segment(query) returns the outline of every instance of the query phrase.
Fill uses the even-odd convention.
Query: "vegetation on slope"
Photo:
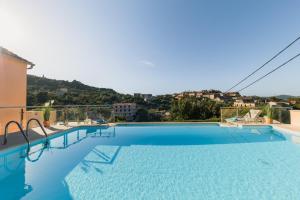
[[[173,120],[204,120],[208,119],[219,118],[220,116],[220,108],[222,107],[229,106],[227,105],[219,102],[213,101],[207,98],[186,97],[182,98],[182,99],[173,101],[171,109],[171,116]]]
[[[50,100],[54,100],[54,104],[59,105],[84,105],[89,104],[106,105],[110,105],[116,102],[121,102],[126,100],[126,98],[131,99],[131,96],[118,93],[112,89],[102,88],[98,88],[86,85],[80,82],[75,80],[71,82],[67,81],[57,80],[34,76],[32,75],[28,75],[28,88],[27,103],[29,106],[36,105],[42,105],[46,102]]]

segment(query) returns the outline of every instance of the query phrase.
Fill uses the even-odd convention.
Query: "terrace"
[[[18,113],[15,117],[14,121],[18,121],[24,131],[28,128],[28,139],[32,142],[41,139],[45,137],[43,130],[50,136],[57,133],[77,127],[96,126],[112,126],[116,124],[114,116],[114,109],[108,106],[90,105],[74,105],[72,106],[50,106],[49,126],[45,127],[41,127],[36,121],[32,121],[28,126],[27,123],[30,119],[37,119],[42,125],[44,121],[44,116],[45,110],[49,108],[48,106],[7,107],[0,107],[0,113],[5,113],[9,112]],[[273,107],[272,112],[272,123],[266,123],[264,116],[266,114],[263,107],[250,108],[248,107],[226,107],[221,109],[221,118],[219,124],[226,127],[246,126],[261,125],[261,126],[270,125],[277,129],[296,136],[300,136],[300,128],[298,124],[299,118],[299,111],[294,110],[290,107]],[[26,144],[26,141],[19,130],[15,131],[17,127],[8,127],[8,141],[7,145],[0,145],[0,150]],[[254,118],[243,118],[254,109],[260,111],[258,116]],[[0,123],[0,135],[4,135],[5,131],[5,125],[13,119],[10,119],[6,121],[2,121],[3,125]],[[200,122],[176,122],[169,121],[165,122],[155,122],[158,123],[202,123]],[[235,121],[225,121],[228,119],[233,119],[239,119]],[[138,122],[134,122],[134,124],[138,124]]]
[[[0,125],[0,133],[2,139],[6,131],[8,134],[8,144],[4,146],[0,144],[0,150],[6,148],[17,146],[26,143],[26,141],[19,130],[15,123],[14,123],[7,127],[7,130],[5,130],[7,124],[12,121],[15,121],[20,124],[21,127],[24,132],[28,129],[28,138],[31,142],[45,137],[44,130],[48,135],[52,135],[59,132],[81,126],[92,126],[107,125],[113,121],[113,112],[111,107],[104,106],[90,105],[75,105],[71,106],[52,106],[51,109],[49,119],[49,126],[45,126],[43,123],[45,110],[50,107],[39,106],[17,107],[0,107],[0,113],[5,113],[9,112],[18,113],[13,119],[11,118],[2,121]],[[27,124],[27,122],[32,119],[36,119],[38,121],[32,121],[32,123]],[[41,128],[40,124],[43,126]]]

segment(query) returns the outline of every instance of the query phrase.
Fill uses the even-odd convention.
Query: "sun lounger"
[[[241,118],[239,117],[234,117],[225,119],[226,122],[228,123],[245,122],[254,122],[258,121],[259,115],[261,114],[261,110],[251,109],[250,110],[250,111],[242,117]]]

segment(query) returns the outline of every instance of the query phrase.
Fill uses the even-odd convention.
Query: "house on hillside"
[[[279,102],[271,101],[267,103],[272,107],[289,107],[290,105],[290,103],[286,102]]]
[[[148,101],[152,99],[153,95],[151,94],[146,94],[138,93],[134,93],[134,97],[139,97],[144,99],[144,101]]]
[[[192,92],[188,91],[189,92],[184,92],[177,94],[173,95],[175,96],[175,99],[179,100],[185,97],[198,97],[196,92]]]
[[[293,105],[297,104],[297,100],[289,100],[289,102],[292,106]]]
[[[114,104],[113,105],[113,115],[114,117],[118,117],[126,119],[128,121],[129,121],[133,120],[136,114],[137,108],[137,107],[136,103],[116,103]]]
[[[56,93],[57,93],[58,96],[63,96],[64,94],[68,93],[68,88],[59,88]]]
[[[232,100],[232,98],[227,96],[224,96],[220,91],[214,90],[205,90],[201,91],[191,91],[179,93],[178,94],[174,94],[175,99],[179,100],[183,98],[184,97],[190,97],[203,98],[207,98],[214,101],[221,102],[227,102],[231,100]]]
[[[238,92],[228,92],[224,93],[224,96],[227,97],[232,98],[230,99],[236,100],[241,97],[240,93]]]
[[[235,107],[256,107],[256,105],[254,101],[250,99],[239,99],[235,100],[235,101],[233,105]]]
[[[23,125],[25,124],[25,116],[26,108],[27,86],[27,70],[32,69],[34,65],[33,63],[27,60],[4,48],[0,47],[0,108],[0,126],[0,135],[3,134],[5,125],[12,120],[16,121]],[[11,132],[17,130],[15,126],[11,126],[9,130]],[[6,106],[8,108],[2,108]]]

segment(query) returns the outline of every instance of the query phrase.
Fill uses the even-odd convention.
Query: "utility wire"
[[[264,67],[273,60],[286,50],[300,39],[300,37],[299,37],[297,38],[283,49],[276,54],[270,59],[266,62],[260,67],[258,68],[250,74],[236,84],[225,92],[228,92],[239,85],[253,75]]]
[[[269,72],[263,76],[257,79],[248,85],[237,91],[240,92],[248,88],[259,81],[271,74],[287,64],[293,60],[300,56],[300,53],[298,54],[285,62],[279,66]]]

